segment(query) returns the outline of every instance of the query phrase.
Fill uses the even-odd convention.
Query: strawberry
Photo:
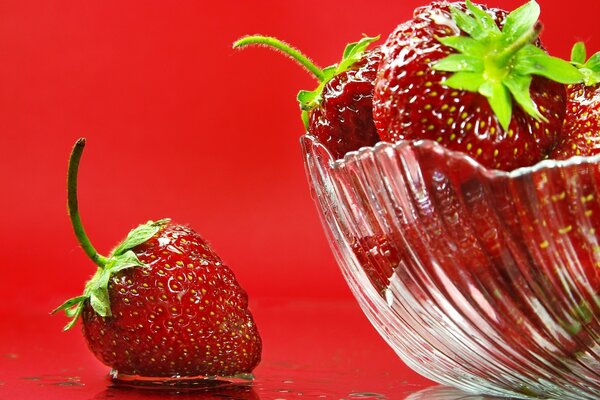
[[[550,156],[554,159],[566,159],[572,156],[589,156],[600,154],[600,52],[596,53],[586,62],[586,51],[583,43],[579,42],[572,49],[572,63],[578,67],[584,76],[584,82],[568,86],[567,92],[568,96],[562,136]]]
[[[389,141],[424,139],[436,140],[448,148],[466,153],[486,167],[507,170],[533,164],[547,157],[554,146],[561,129],[566,99],[564,84],[581,82],[581,73],[567,62],[550,56],[540,48],[538,38],[542,25],[538,22],[539,6],[533,1],[508,14],[504,11],[474,5],[467,0],[466,5],[435,2],[415,10],[413,19],[398,26],[382,47],[383,54],[375,84],[373,112],[375,124],[382,140]]]
[[[296,49],[272,37],[258,36],[247,36],[234,43],[234,48],[260,44],[272,47],[291,57],[315,76],[320,83],[315,91],[300,91],[298,98],[302,111],[302,117],[307,131],[318,139],[330,151],[334,158],[342,158],[346,152],[373,145],[380,140],[372,118],[372,102],[374,83],[381,54],[379,47],[367,51],[368,46],[378,38],[364,38],[347,46],[340,63],[321,69]]]
[[[76,192],[77,170],[86,140],[80,139],[74,147],[69,164],[69,212],[76,235],[84,251],[98,266],[96,273],[86,285],[83,294],[67,301],[52,312],[64,310],[71,320],[65,329],[71,328],[81,314],[83,323],[83,332],[91,351],[105,364],[113,368],[118,376],[171,377],[228,376],[250,373],[260,360],[261,342],[256,326],[249,311],[247,294],[238,284],[231,270],[225,265],[205,240],[189,227],[175,224],[168,220],[150,221],[133,229],[108,257],[99,255],[91,244],[84,230],[79,216]]]
[[[538,273],[530,282],[540,302],[558,323],[563,331],[557,330],[555,334],[565,352],[570,353],[589,351],[597,340],[598,321],[595,317],[600,310],[600,302],[597,294],[600,290],[600,259],[596,233],[600,227],[600,220],[596,216],[600,211],[600,202],[597,195],[600,178],[600,168],[591,162],[538,171],[529,176],[535,187],[534,192],[521,190],[514,202],[515,209],[511,215],[519,215],[518,222],[523,236],[514,237],[530,249],[531,264],[530,271]],[[557,293],[549,297],[546,293]]]
[[[379,294],[383,296],[396,267],[398,266],[401,260],[401,253],[392,241],[387,238],[384,234],[378,233],[378,234],[357,239],[351,244],[352,249],[359,263],[362,267],[373,286]]]

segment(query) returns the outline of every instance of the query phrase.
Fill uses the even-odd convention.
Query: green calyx
[[[68,189],[68,211],[75,234],[83,250],[98,267],[97,271],[86,284],[82,295],[69,299],[51,312],[53,314],[62,310],[71,320],[63,329],[67,330],[74,326],[82,312],[85,301],[89,300],[92,307],[100,316],[105,317],[112,316],[108,289],[110,278],[118,272],[128,268],[145,266],[131,249],[151,239],[170,219],[162,219],[155,222],[150,221],[130,231],[126,238],[112,251],[108,257],[99,255],[91,243],[83,227],[79,214],[77,196],[77,176],[79,163],[85,144],[85,139],[79,139],[74,146],[69,162],[67,183]]]
[[[240,39],[233,44],[233,48],[239,48],[251,45],[264,45],[275,49],[290,57],[310,72],[320,82],[315,90],[309,91],[303,90],[299,92],[297,97],[302,111],[302,119],[306,128],[308,128],[308,113],[320,104],[322,99],[322,92],[325,85],[335,76],[351,68],[353,64],[359,61],[370,44],[378,40],[380,36],[372,37],[364,37],[357,42],[348,44],[345,49],[340,62],[322,69],[313,63],[311,60],[298,50],[287,44],[275,38],[258,35],[253,36],[248,36]]]
[[[150,221],[141,225],[129,232],[127,238],[116,247],[106,259],[106,263],[98,268],[96,272],[93,276],[86,284],[82,295],[69,299],[51,312],[53,314],[59,311],[64,311],[71,320],[64,328],[66,330],[70,329],[77,321],[81,313],[85,301],[89,299],[90,304],[96,313],[103,317],[111,316],[110,300],[108,290],[108,285],[112,276],[122,270],[134,267],[143,267],[144,265],[132,250],[136,246],[145,242],[154,236],[163,226],[169,222],[169,219],[162,219],[156,222]]]
[[[438,38],[441,43],[457,51],[433,65],[433,69],[454,73],[442,83],[454,89],[477,92],[487,98],[502,127],[507,130],[512,117],[513,100],[528,114],[538,120],[546,121],[531,97],[529,91],[533,75],[539,75],[563,84],[579,83],[583,80],[582,72],[565,60],[551,56],[533,44],[538,37],[542,27],[538,21],[540,13],[539,5],[533,0],[511,12],[507,17],[501,31],[491,16],[468,0],[466,0],[467,13],[451,6],[452,18],[456,24],[467,36],[460,35]]]
[[[583,42],[577,42],[573,47],[571,53],[571,63],[578,68],[583,77],[583,82],[589,86],[594,85],[600,82],[600,52],[595,53],[587,60],[587,51]]]

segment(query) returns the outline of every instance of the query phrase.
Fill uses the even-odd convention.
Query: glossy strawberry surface
[[[445,2],[435,2],[427,6],[416,9],[412,20],[398,26],[385,43],[374,92],[374,121],[382,140],[393,142],[400,140],[427,139],[434,140],[451,149],[465,152],[486,167],[507,170],[533,164],[545,158],[553,148],[560,133],[565,110],[566,97],[564,85],[537,76],[533,78],[530,94],[539,111],[547,121],[537,120],[518,107],[514,108],[508,129],[504,129],[485,97],[478,93],[450,88],[442,83],[450,76],[447,72],[434,70],[432,65],[456,51],[440,43],[439,38],[463,34],[452,19],[449,9],[450,4]],[[498,26],[503,26],[507,14],[505,11],[481,7],[492,17]],[[464,9],[464,4],[455,3],[456,8]]]
[[[308,131],[319,139],[330,151],[335,158],[341,158],[345,153],[367,146],[373,146],[379,139],[373,120],[372,114],[374,81],[377,75],[377,68],[382,55],[379,47],[365,52],[360,60],[349,69],[334,76],[323,88],[320,104],[310,111]]]
[[[589,156],[600,154],[600,84],[589,86],[583,84],[569,85],[565,119],[562,134],[558,143],[550,156],[554,159],[564,159],[574,156]]]
[[[83,312],[83,331],[90,349],[102,362],[123,374],[155,377],[232,375],[251,372],[258,363],[261,355],[261,340],[249,309],[247,294],[238,284],[232,272],[202,238],[188,227],[169,223],[147,241],[135,247],[133,251],[145,266],[125,269],[111,277],[108,287],[112,316],[100,317],[90,305],[89,300],[85,302]]]

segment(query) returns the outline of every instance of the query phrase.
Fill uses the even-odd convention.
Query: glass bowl
[[[310,135],[304,135],[301,141],[310,188],[331,246],[345,278],[361,307],[376,329],[407,365],[431,380],[473,393],[522,398],[600,399],[600,328],[599,324],[600,292],[600,156],[559,161],[543,161],[535,166],[508,172],[487,169],[461,153],[451,151],[432,141],[382,143],[347,154],[343,159],[334,160],[326,148]]]

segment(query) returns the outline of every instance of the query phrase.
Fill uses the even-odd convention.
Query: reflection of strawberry
[[[424,275],[451,298],[459,309],[475,309],[475,323],[480,317],[526,358],[534,351],[570,355],[587,350],[597,338],[598,320],[592,316],[600,312],[595,294],[600,291],[600,250],[593,234],[600,229],[600,219],[592,217],[600,212],[600,199],[594,198],[594,182],[600,182],[600,170],[595,166],[543,170],[523,176],[522,180],[535,182],[535,188],[521,182],[519,177],[497,176],[493,178],[472,166],[463,158],[448,158],[445,153],[428,154],[419,156],[420,173],[427,184],[427,195],[414,211],[420,223],[403,225],[403,233],[411,247],[411,252],[419,257],[419,269],[424,271]],[[547,342],[548,348],[541,348],[538,341],[526,333],[537,329]],[[407,274],[406,281],[419,281]],[[553,324],[553,329],[541,328]]]
[[[600,154],[600,52],[595,54],[586,62],[586,53],[585,46],[580,42],[575,45],[572,52],[572,61],[585,76],[585,82],[569,86],[566,112],[562,134],[559,141],[550,158],[557,159],[565,159],[575,155],[588,156]]]
[[[290,56],[312,73],[321,82],[315,91],[301,91],[298,96],[303,113],[303,119],[308,132],[316,137],[325,145],[335,158],[341,158],[346,152],[373,145],[379,140],[372,117],[372,107],[373,87],[381,54],[379,48],[367,50],[368,45],[378,38],[364,38],[360,41],[346,46],[341,63],[322,69],[315,65],[297,50],[274,38],[259,36],[250,36],[241,39],[235,43],[234,47],[261,44],[268,45],[281,51]]]
[[[251,372],[260,360],[261,341],[249,310],[247,295],[237,282],[232,272],[202,238],[188,227],[172,224],[169,220],[151,221],[132,230],[124,241],[115,248],[109,257],[100,256],[89,242],[80,221],[76,196],[76,182],[77,170],[85,142],[82,138],[74,147],[69,166],[69,210],[74,229],[83,249],[98,266],[97,272],[86,285],[83,295],[67,301],[54,311],[64,310],[72,319],[66,328],[71,328],[81,314],[83,318],[83,331],[91,350],[103,363],[114,368],[119,374],[148,376],[152,377],[227,376]]]
[[[159,399],[171,398],[179,400],[214,400],[219,399],[242,400],[258,400],[261,398],[250,384],[236,384],[229,382],[217,380],[205,380],[193,382],[196,384],[186,384],[173,381],[166,385],[162,382],[158,381],[154,382],[144,382],[144,390],[142,395],[136,384],[132,384],[124,382],[119,382],[119,385],[113,385],[109,387],[104,391],[96,395],[92,400],[112,400],[116,399],[121,400]],[[156,383],[155,387],[151,384]]]
[[[374,121],[382,140],[390,141],[418,139],[436,140],[448,148],[465,152],[487,167],[508,170],[535,163],[546,157],[552,148],[561,129],[565,104],[564,86],[551,80],[563,83],[573,83],[581,80],[581,74],[569,63],[549,56],[535,44],[542,26],[537,22],[540,7],[533,1],[507,15],[504,11],[475,6],[468,0],[465,5],[435,2],[428,6],[416,9],[413,19],[401,25],[390,35],[382,49],[383,54],[375,85],[374,100]]]
[[[563,335],[559,342],[568,354],[585,350],[597,338],[598,320],[593,316],[600,312],[597,294],[600,290],[600,248],[597,243],[595,234],[600,228],[600,219],[593,216],[600,214],[600,202],[596,195],[597,191],[597,184],[600,180],[600,169],[596,166],[589,164],[579,166],[575,165],[536,173],[532,177],[535,187],[535,194],[530,192],[519,193],[521,200],[517,202],[518,206],[519,221],[523,235],[520,239],[530,250],[532,270],[538,272],[538,276],[531,280],[532,286],[541,305],[545,306],[552,317],[564,331],[555,330],[554,335]],[[543,293],[562,293],[558,296],[546,297]],[[533,200],[532,195],[538,198]]]
[[[352,244],[352,249],[359,263],[367,275],[375,289],[382,294],[389,284],[389,281],[400,261],[400,256],[399,251],[390,240],[380,233],[379,235],[369,236],[364,237],[357,240]]]

